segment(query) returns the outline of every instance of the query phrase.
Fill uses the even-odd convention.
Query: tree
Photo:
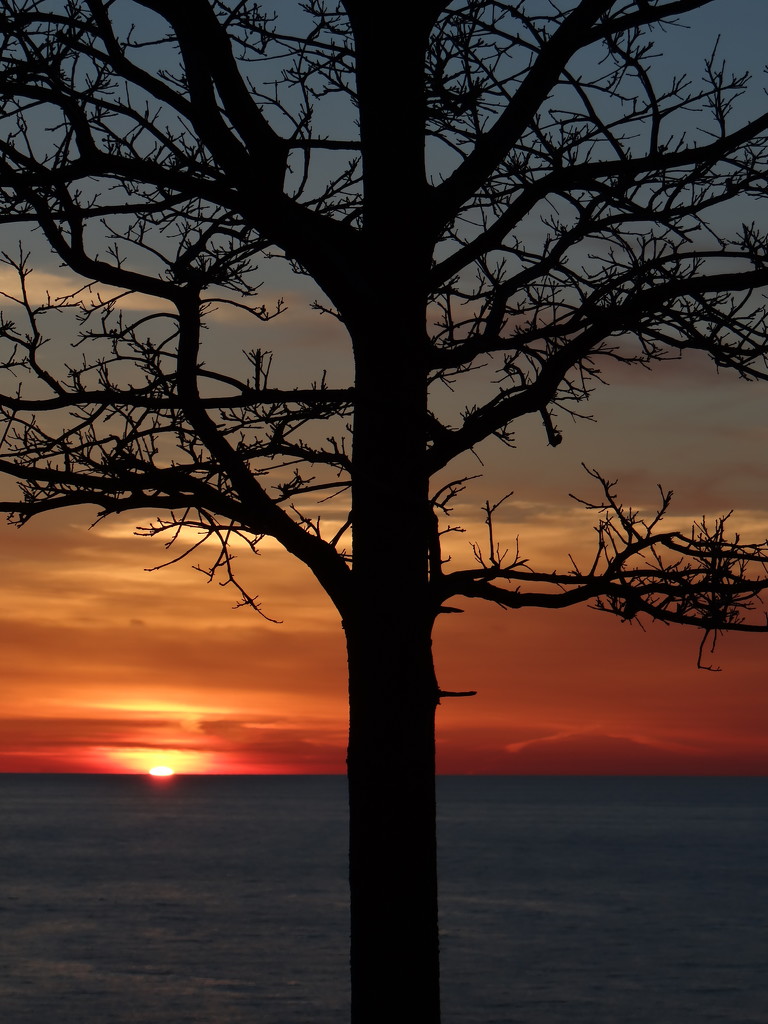
[[[441,547],[451,500],[467,480],[451,478],[453,461],[496,437],[504,445],[520,417],[537,417],[551,446],[612,363],[645,365],[693,349],[746,378],[766,378],[768,239],[754,224],[756,204],[765,201],[768,113],[742,114],[749,76],[728,73],[713,51],[699,86],[654,71],[654,48],[661,33],[711,0],[465,0],[379,5],[357,0],[310,0],[272,12],[249,0],[2,0],[1,9],[3,135],[0,144],[0,216],[6,232],[33,228],[84,287],[40,305],[29,296],[29,255],[9,248],[4,259],[18,271],[18,324],[3,316],[2,471],[21,483],[22,496],[1,505],[20,524],[50,509],[95,504],[101,516],[138,508],[158,514],[149,530],[183,539],[191,526],[220,544],[211,570],[235,582],[230,540],[272,537],[313,572],[341,615],[348,650],[350,714],[349,773],[353,1020],[369,1024],[401,1016],[425,1024],[439,1020],[433,721],[442,696],[432,663],[431,628],[456,598],[491,600],[510,609],[590,603],[628,619],[642,617],[697,626],[711,639],[724,629],[765,630],[753,612],[766,581],[767,548],[726,537],[725,521],[701,522],[685,535],[663,527],[669,496],[650,520],[621,504],[613,484],[596,472],[597,551],[590,566],[540,572],[493,541],[494,504],[486,505],[489,542],[466,567],[446,563]],[[243,376],[220,334],[202,330],[224,305],[252,318],[260,339],[283,306],[259,298],[259,269],[275,262],[319,287],[318,313],[337,317],[348,335],[355,382],[339,387],[326,377],[277,386],[270,356],[260,344]],[[349,499],[346,524],[327,536],[316,502],[329,494]],[[46,333],[52,317],[62,338],[74,329],[74,363]]]

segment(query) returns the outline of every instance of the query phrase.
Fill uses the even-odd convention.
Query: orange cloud
[[[729,748],[722,744],[687,747],[681,744],[628,736],[618,736],[595,732],[560,734],[520,744],[510,744],[507,748],[510,758],[507,770],[509,774],[565,775],[613,775],[619,773],[627,775],[743,775],[763,774],[768,767],[765,746]]]

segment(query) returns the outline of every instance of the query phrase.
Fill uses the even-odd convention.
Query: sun
[[[149,774],[155,776],[171,776],[175,774],[174,769],[166,766],[156,766],[149,769]]]

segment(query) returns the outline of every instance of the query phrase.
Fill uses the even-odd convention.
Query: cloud
[[[346,738],[342,722],[334,719],[267,716],[265,720],[242,721],[233,716],[197,719],[193,728],[189,719],[177,720],[145,714],[139,717],[17,716],[0,721],[0,771],[39,770],[62,770],[133,771],[146,772],[154,763],[167,762],[178,771],[195,772],[311,771],[342,772]]]
[[[8,621],[31,621],[52,626],[67,623],[73,628],[122,628],[129,623],[143,622],[145,628],[186,632],[219,627],[253,633],[268,629],[285,633],[293,629],[316,632],[328,631],[339,617],[306,568],[275,545],[266,546],[262,555],[253,556],[244,544],[237,551],[237,568],[250,592],[260,597],[267,615],[284,623],[284,627],[260,619],[251,609],[232,610],[241,597],[233,587],[220,587],[221,577],[210,584],[193,567],[198,564],[206,567],[216,557],[213,546],[196,551],[189,559],[155,572],[147,572],[175,555],[165,549],[161,539],[144,539],[132,535],[141,516],[109,521],[89,530],[80,513],[80,520],[59,515],[33,521],[20,530],[0,529],[0,553],[7,573],[0,597],[0,616]]]
[[[174,309],[171,303],[156,296],[139,293],[126,293],[123,289],[101,284],[94,284],[69,272],[61,273],[43,270],[33,270],[26,279],[27,296],[33,306],[45,306],[50,301],[55,302],[71,298],[88,306],[119,297],[118,307],[125,310],[146,311],[170,311]],[[21,297],[20,283],[17,272],[11,267],[0,265],[0,292],[17,299]],[[18,306],[0,295],[0,299],[4,305]]]
[[[564,732],[533,740],[507,744],[505,750],[510,755],[508,771],[514,774],[620,775],[751,774],[768,770],[768,754],[760,746],[727,748],[720,744],[685,744],[643,737],[614,735],[594,730],[576,732]]]

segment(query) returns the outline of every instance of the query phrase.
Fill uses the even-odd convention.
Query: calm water
[[[324,777],[193,777],[157,780],[136,776],[0,776],[0,1019],[6,1024],[342,1024],[347,1014],[344,779]],[[451,778],[439,780],[445,1024],[652,1024],[764,1024],[768,1019],[768,864],[768,779],[649,779]]]

